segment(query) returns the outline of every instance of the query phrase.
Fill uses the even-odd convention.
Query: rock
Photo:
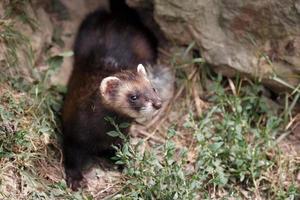
[[[1,41],[2,39],[0,38],[0,60],[1,61],[5,59],[5,48],[3,42]],[[0,4],[0,17],[1,19],[3,15],[4,17],[4,9],[2,4]],[[3,29],[2,27],[4,22],[2,22],[1,24],[0,22],[0,27],[2,31]]]
[[[195,1],[189,0],[185,1],[177,0],[152,0],[154,11],[154,18],[168,39],[182,45],[189,45],[192,41],[196,41],[201,50],[201,54],[209,64],[215,67],[214,69],[222,72],[226,75],[234,75],[236,71],[254,77],[258,77],[276,90],[283,89],[282,85],[270,78],[276,76],[288,83],[296,87],[300,82],[300,0],[275,0],[265,1],[255,0],[251,1],[233,0],[201,0]],[[138,6],[144,6],[149,4],[149,0],[127,0],[129,5]]]
[[[34,62],[40,57],[44,50],[46,45],[49,45],[51,42],[53,31],[53,26],[51,22],[48,14],[40,7],[35,8],[28,6],[28,11],[29,17],[31,17],[34,21],[36,23],[36,27],[33,29],[27,24],[23,24],[19,23],[18,22],[16,27],[18,30],[22,30],[22,33],[29,39],[32,50],[32,52],[34,56]]]
[[[21,38],[16,38],[17,42],[16,50],[16,54],[18,58],[20,68],[25,74],[29,73],[28,69],[34,66],[34,65],[41,56],[46,45],[50,44],[51,42],[53,27],[49,17],[43,9],[39,7],[33,7],[33,4],[28,3],[23,9],[27,15],[23,18],[28,18],[28,21],[20,20],[20,17],[14,16],[16,17],[4,18],[3,23],[8,23],[7,27],[8,27],[16,32],[18,32],[27,39]],[[7,49],[7,47],[2,43],[1,52],[1,60],[7,58],[3,57]],[[1,11],[3,8],[5,11],[5,1],[0,5],[0,16],[4,16],[4,12]],[[5,32],[7,28],[3,27]],[[9,42],[7,46],[11,45]]]
[[[73,1],[65,0],[61,0],[61,2],[66,8],[69,14],[69,19],[64,21],[60,21],[59,24],[62,30],[62,38],[65,44],[64,49],[55,49],[56,53],[59,53],[63,51],[69,51],[73,50],[73,45],[77,30],[81,22],[87,14],[95,10],[99,7],[107,7],[107,1],[105,0],[100,1],[90,0],[71,0]],[[65,58],[62,66],[56,76],[53,76],[51,81],[55,84],[59,84],[66,85],[71,74],[73,62],[73,57],[69,57]]]
[[[300,0],[273,0],[265,1],[255,0],[251,1],[233,0],[199,0],[195,1],[189,0],[185,1],[175,0],[127,0],[127,3],[145,13],[150,12],[159,27],[152,26],[155,34],[159,28],[171,43],[183,46],[190,45],[193,41],[197,43],[203,57],[217,71],[229,76],[235,75],[237,71],[243,74],[262,79],[268,85],[278,91],[287,89],[284,85],[280,84],[281,80],[296,87],[300,82]],[[21,22],[16,23],[16,28],[29,38],[34,57],[30,63],[36,63],[46,46],[51,43],[54,27],[60,27],[62,31],[62,39],[66,45],[62,48],[56,47],[51,49],[53,54],[72,50],[73,41],[79,24],[86,14],[101,6],[107,6],[107,1],[79,0],[70,1],[66,0],[60,0],[69,14],[69,18],[65,20],[53,20],[53,16],[45,11],[46,9],[40,1],[33,0],[26,10],[29,15],[38,25],[36,30]],[[66,83],[72,67],[72,58],[66,58],[60,71],[53,79],[54,83]],[[3,47],[0,43],[0,60],[4,59]],[[0,16],[4,15],[4,9],[0,3]],[[151,21],[144,20],[146,24],[151,24]],[[26,62],[21,58],[22,65]],[[277,77],[275,82],[273,77]]]

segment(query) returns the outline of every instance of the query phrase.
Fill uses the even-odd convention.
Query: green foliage
[[[167,139],[164,144],[156,146],[150,150],[141,151],[143,144],[142,140],[136,145],[125,144],[117,153],[118,163],[127,165],[124,172],[127,177],[124,187],[120,194],[116,195],[114,199],[185,199],[208,198],[219,198],[211,191],[226,191],[223,197],[243,198],[241,190],[246,191],[250,198],[255,198],[257,192],[266,199],[295,199],[299,191],[296,187],[294,182],[287,188],[280,184],[275,187],[261,179],[266,173],[275,169],[281,154],[276,145],[276,136],[281,127],[283,120],[270,109],[268,104],[260,95],[262,87],[258,85],[251,85],[243,87],[237,96],[226,92],[221,85],[220,77],[210,89],[216,92],[210,99],[213,103],[212,107],[202,115],[200,119],[196,119],[192,113],[184,125],[185,129],[191,132],[197,143],[196,147],[197,157],[195,163],[189,163],[187,157],[187,149],[183,147],[177,148],[172,139],[178,134],[177,129],[173,127],[169,129]],[[268,152],[275,152],[276,156],[270,157]]]
[[[122,194],[118,194],[113,198],[117,199],[194,199],[198,194],[193,192],[196,186],[192,179],[193,179],[192,175],[187,172],[184,167],[187,162],[186,149],[181,149],[178,153],[176,150],[175,144],[172,140],[176,133],[176,131],[171,128],[168,133],[168,139],[165,144],[144,152],[139,150],[143,143],[142,141],[134,147],[128,143],[125,143],[116,156],[118,159],[116,163],[119,164],[125,164],[126,168],[124,172],[128,179],[125,184]],[[162,159],[159,158],[161,154]],[[179,156],[179,161],[177,158]]]
[[[18,66],[18,56],[16,52],[23,45],[30,47],[28,40],[7,21],[1,21],[4,28],[0,34],[0,40],[4,41],[7,51],[6,58],[2,61],[1,69],[0,88],[1,92],[0,99],[0,168],[3,169],[0,173],[0,198],[8,199],[16,197],[14,193],[8,194],[2,186],[1,182],[13,165],[14,172],[13,176],[16,181],[22,180],[20,187],[27,188],[33,191],[30,195],[26,194],[18,194],[37,199],[53,196],[59,197],[59,195],[49,191],[54,191],[51,185],[45,185],[38,173],[38,167],[40,162],[49,162],[58,165],[58,149],[53,147],[59,140],[58,134],[60,133],[60,121],[59,117],[62,103],[62,95],[65,91],[64,87],[57,85],[49,85],[50,78],[61,65],[64,57],[73,55],[69,52],[63,53],[49,58],[47,62],[48,66],[47,70],[42,70],[32,67],[27,70],[28,74],[25,77],[23,73],[24,68]],[[5,181],[5,187],[9,186],[13,188],[16,184]],[[64,193],[64,199],[70,195],[64,191],[60,191]],[[48,149],[53,154],[47,154]],[[39,191],[42,187],[43,192]]]
[[[274,116],[272,112],[269,112],[267,104],[258,96],[259,90],[256,86],[249,88],[245,87],[239,96],[232,95],[224,93],[223,89],[217,86],[216,91],[215,105],[196,123],[191,118],[185,126],[193,129],[198,143],[199,152],[196,167],[205,177],[211,177],[207,184],[213,183],[214,186],[225,186],[229,183],[234,184],[243,183],[250,187],[254,186],[254,181],[260,177],[263,170],[266,170],[274,164],[268,157],[266,153],[272,149],[276,149],[275,140],[275,135],[281,123],[281,118]]]

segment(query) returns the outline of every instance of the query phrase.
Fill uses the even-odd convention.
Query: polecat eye
[[[133,101],[135,101],[139,98],[135,95],[131,95],[133,96],[130,96],[130,99]]]
[[[156,90],[157,89],[153,88],[153,91],[156,92]]]

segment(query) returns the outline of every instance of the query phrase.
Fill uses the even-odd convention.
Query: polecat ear
[[[118,87],[121,81],[119,78],[112,76],[111,76],[104,78],[101,82],[100,87],[100,91],[102,96],[105,97],[108,95],[112,94],[112,93],[116,87]]]
[[[147,74],[145,68],[142,64],[139,64],[137,68],[137,72],[145,76],[147,76]]]

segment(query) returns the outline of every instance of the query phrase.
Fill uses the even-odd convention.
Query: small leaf
[[[119,135],[120,134],[116,131],[110,131],[106,133],[112,137],[118,137]]]
[[[120,165],[124,165],[126,163],[124,161],[120,160],[119,160],[115,162],[115,164]]]
[[[167,134],[168,138],[171,138],[175,136],[176,134],[176,129],[175,131],[174,127],[172,127],[168,129]]]
[[[73,51],[65,51],[67,52],[63,52],[59,54],[59,56],[64,57],[70,57],[74,55]]]
[[[61,66],[63,62],[63,57],[58,55],[56,56],[54,56],[50,58],[47,60],[47,64],[48,64],[50,69],[53,70],[55,70]]]
[[[210,145],[209,146],[212,151],[217,151],[223,144],[223,142],[218,142],[214,143]]]
[[[122,123],[118,126],[121,128],[128,128],[130,125],[130,123],[125,122],[123,123]]]
[[[122,152],[126,155],[130,155],[129,151],[128,144],[124,144],[122,150]]]

